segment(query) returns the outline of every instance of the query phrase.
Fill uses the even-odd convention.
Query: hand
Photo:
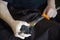
[[[57,14],[57,12],[56,8],[49,6],[47,6],[44,11],[44,12],[48,14],[46,15],[50,18],[55,18]]]
[[[14,33],[15,37],[18,37],[22,39],[26,39],[24,38],[27,37],[31,36],[31,34],[27,34],[22,32],[23,33],[19,33],[22,31],[20,30],[22,27],[22,25],[24,25],[28,27],[30,26],[27,22],[21,21],[15,21],[13,24],[14,28],[12,28]]]

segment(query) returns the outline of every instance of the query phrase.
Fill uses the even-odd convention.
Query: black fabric
[[[44,19],[42,20],[38,23],[36,25],[34,28],[34,30],[31,37],[24,39],[27,40],[45,40],[43,39],[48,40],[58,40],[56,39],[60,40],[59,36],[60,38],[60,24],[54,21],[53,20],[49,21],[45,19]],[[23,40],[19,38],[16,38],[13,34],[12,30],[9,28],[8,24],[1,20],[0,21],[0,40]]]
[[[21,9],[15,8],[12,6],[8,4],[8,8],[11,14],[15,20],[21,20],[29,22],[33,20],[39,15],[40,17],[41,14],[39,10],[37,9]]]
[[[58,12],[56,13],[58,13],[55,19],[55,21],[59,22],[60,24],[60,9],[56,11]],[[56,5],[56,8],[60,7],[60,0],[56,0],[56,4],[55,2]]]
[[[36,9],[40,7],[42,5],[46,3],[46,0],[3,0],[6,1],[13,6],[17,8],[21,8],[30,9]]]
[[[60,35],[59,35],[59,32],[60,32],[60,24],[55,21],[52,20],[51,21],[47,21],[46,19],[44,19],[37,24],[35,28],[35,32],[36,34],[35,34],[35,39],[34,40],[36,39],[37,40],[38,39],[38,40],[41,39],[42,40],[45,39],[45,40],[57,40],[58,39],[59,40],[59,37]],[[44,34],[46,31],[49,31],[45,34],[45,37],[43,35],[44,35]],[[47,39],[45,39],[47,37]],[[47,35],[46,34],[47,34]],[[43,36],[43,37],[42,36]],[[41,38],[42,38],[42,39]]]
[[[42,5],[37,9],[28,9],[20,8],[22,9],[16,8],[14,7],[9,4],[8,3],[8,8],[10,12],[10,13],[13,17],[15,20],[21,20],[29,22],[30,21],[34,20],[37,16],[41,16],[41,15],[43,11],[47,5],[47,1],[46,3]]]

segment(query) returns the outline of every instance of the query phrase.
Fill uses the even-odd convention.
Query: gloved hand
[[[44,12],[48,14],[46,15],[50,18],[55,18],[57,14],[57,12],[56,8],[49,6],[48,5],[44,11]]]
[[[20,30],[22,28],[22,25],[25,25],[27,27],[31,26],[27,22],[24,22],[24,21],[16,21],[15,23],[12,23],[15,24],[15,27],[13,29],[15,37],[18,37],[22,39],[25,39],[25,37],[28,37],[31,36],[31,34],[26,34],[27,33],[21,32],[21,30]],[[16,23],[16,24],[15,24]]]

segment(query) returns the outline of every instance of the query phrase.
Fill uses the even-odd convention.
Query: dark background
[[[55,19],[57,22],[60,22],[60,9],[56,12],[58,12],[58,14]],[[56,0],[56,8],[60,6],[60,0]]]

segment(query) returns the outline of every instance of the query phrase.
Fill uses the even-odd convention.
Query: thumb
[[[48,20],[50,20],[49,16],[47,15],[48,9],[48,7],[46,7],[46,8],[43,12],[42,16]]]

